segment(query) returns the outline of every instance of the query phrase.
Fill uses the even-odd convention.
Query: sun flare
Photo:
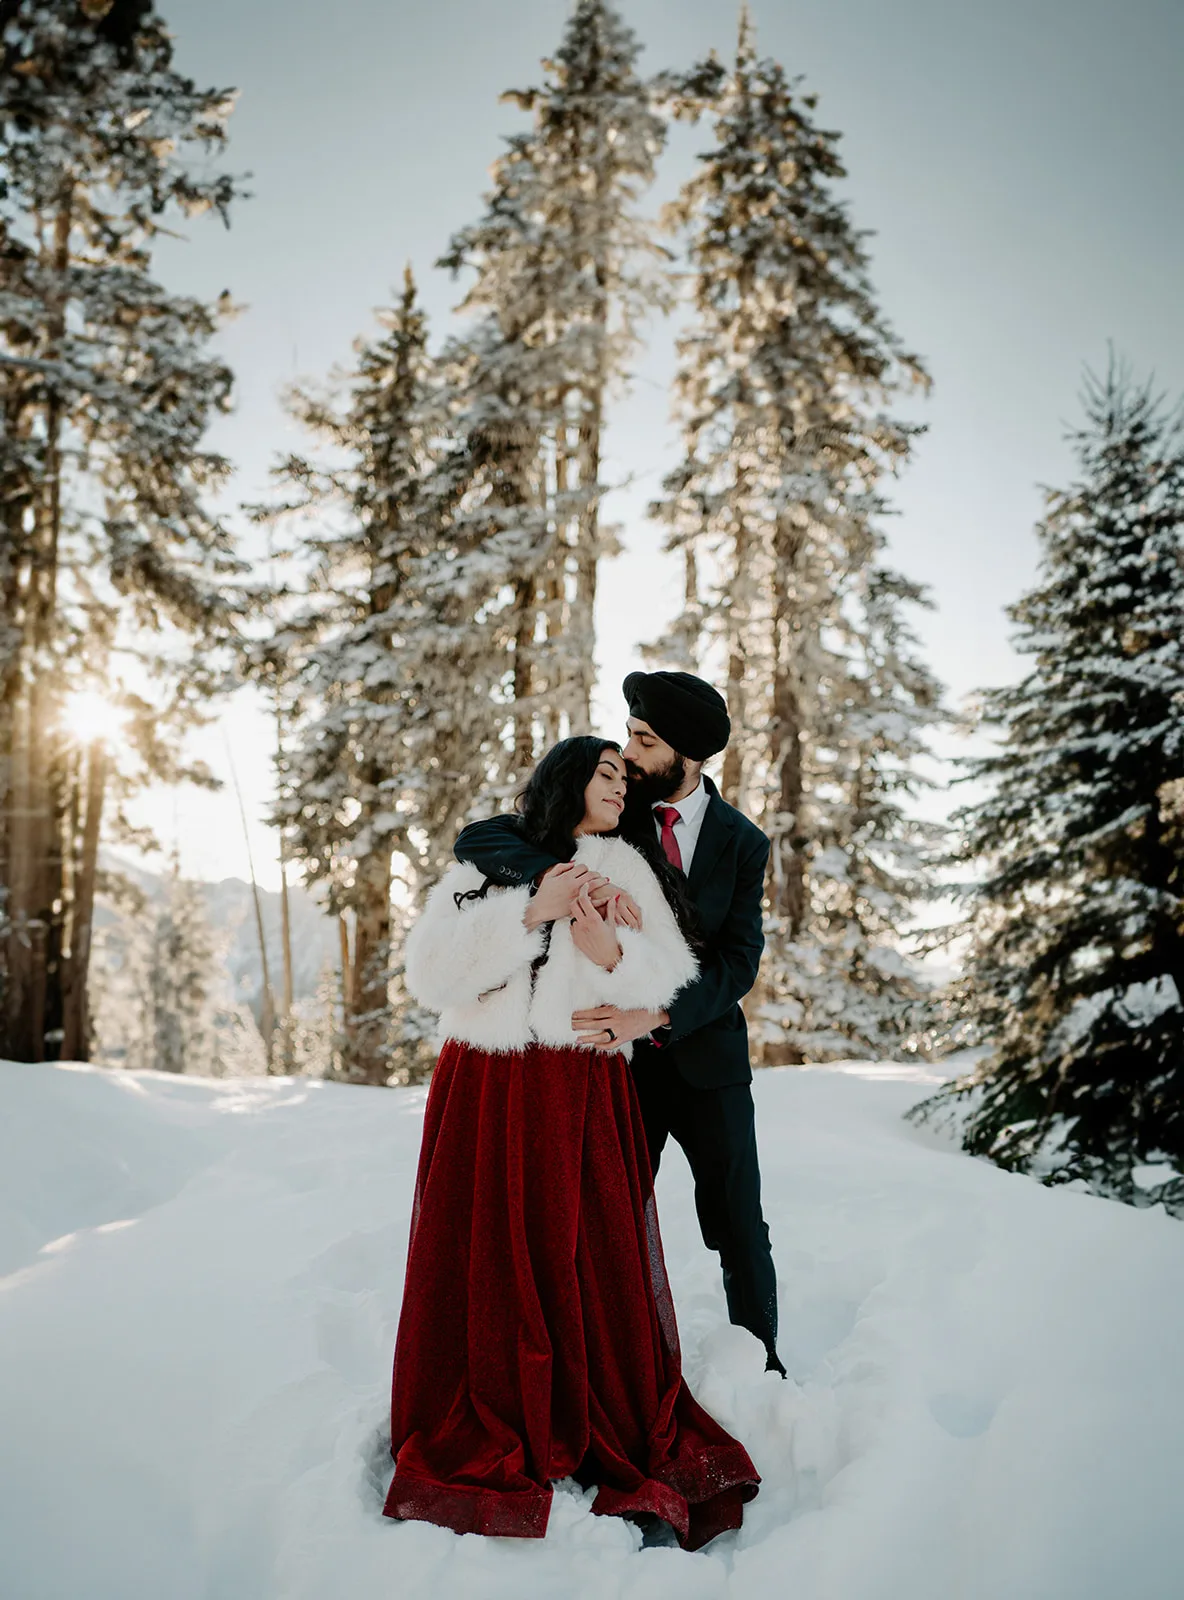
[[[125,710],[94,690],[79,690],[68,695],[65,701],[62,724],[69,734],[81,744],[98,740],[111,741],[121,737],[127,720]]]

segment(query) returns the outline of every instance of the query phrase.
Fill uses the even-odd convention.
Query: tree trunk
[[[793,614],[798,586],[793,581],[802,550],[802,537],[795,528],[779,528],[775,546],[772,713],[768,732],[771,787],[776,811],[765,827],[772,840],[769,870],[769,890],[772,914],[783,922],[789,940],[799,937],[806,925],[806,893],[802,815],[804,792],[803,738],[805,734],[800,680],[799,643],[802,618]]]
[[[688,539],[684,551],[684,600],[681,633],[679,641],[682,663],[687,671],[698,672],[702,610],[699,591],[697,555],[694,542]]]
[[[743,809],[745,770],[746,677],[747,663],[747,568],[750,557],[748,532],[745,515],[742,510],[735,519],[730,600],[725,623],[728,646],[728,675],[726,697],[733,732],[726,749],[721,777],[721,793],[728,803]]]
[[[807,890],[801,817],[804,794],[803,738],[804,734],[799,655],[801,618],[795,614],[798,585],[793,582],[803,545],[801,533],[785,520],[775,534],[774,553],[772,634],[773,678],[768,736],[770,789],[764,827],[771,841],[767,883],[768,899],[778,938],[788,946],[803,933],[807,918]],[[800,1047],[781,1036],[760,1045],[759,1060],[766,1066],[801,1064],[805,1058]]]
[[[45,1058],[46,1008],[48,990],[46,960],[56,891],[53,879],[54,856],[50,841],[54,817],[47,757],[49,700],[45,679],[39,676],[18,703],[12,784],[10,881],[7,911],[10,921],[7,1000],[8,1051],[15,1060],[40,1061]]]
[[[294,996],[289,891],[284,854],[281,846],[280,864],[281,870],[281,921],[283,980],[283,1014],[285,1021],[289,1018],[293,1007]]]
[[[529,703],[534,693],[534,639],[537,620],[536,585],[533,576],[519,580],[515,592],[515,624],[513,678],[514,720],[514,767],[519,774],[526,772],[535,760],[534,711]]]
[[[338,927],[342,988],[343,1012],[347,1014],[352,1006],[352,970],[350,954],[350,945],[348,925],[345,912],[338,914]]]
[[[54,974],[53,994],[47,964],[50,947],[61,938],[53,923],[61,917],[60,841],[54,839],[56,808],[52,792],[51,749],[57,706],[51,691],[52,647],[56,631],[57,568],[61,510],[61,452],[62,408],[50,376],[43,411],[44,477],[34,491],[24,603],[23,669],[28,687],[18,692],[8,836],[10,878],[7,911],[12,925],[8,940],[7,1028],[9,1053],[17,1060],[38,1061],[45,1059],[48,1008],[59,1011],[60,971]],[[50,245],[42,253],[41,265],[50,273],[51,290],[47,293],[44,354],[52,360],[65,331],[73,199],[72,186],[63,196],[53,219]]]
[[[572,697],[573,732],[587,732],[591,727],[591,702],[595,679],[595,608],[598,580],[599,540],[599,478],[604,379],[600,372],[595,386],[584,394],[578,446],[579,479],[582,501],[577,527],[575,591],[572,613],[573,632],[577,658],[577,678]],[[605,334],[603,302],[599,342],[602,352]]]
[[[105,742],[99,738],[90,744],[87,760],[85,808],[72,908],[69,957],[64,986],[62,1057],[67,1060],[89,1061],[90,1027],[89,1004],[89,975],[100,829],[108,760]]]
[[[555,493],[557,505],[557,531],[554,551],[543,578],[543,601],[548,649],[548,691],[542,720],[543,744],[548,748],[563,735],[562,703],[565,697],[563,680],[567,651],[560,652],[559,643],[572,629],[572,609],[568,597],[568,564],[573,546],[567,521],[561,509],[570,490],[571,462],[567,423],[562,404],[555,448]],[[574,731],[574,725],[569,725],[567,733]]]
[[[385,850],[359,865],[360,891],[354,907],[355,921],[350,999],[346,1020],[345,1070],[351,1081],[384,1086],[390,1074],[389,1043],[389,1006],[391,854]]]
[[[270,972],[260,897],[254,866],[246,814],[236,770],[227,742],[227,756],[241,820],[247,857],[261,964],[262,982],[259,1025],[265,1048],[267,1071],[271,1073],[275,1044],[275,1018],[274,995],[270,980]]]
[[[10,1032],[9,998],[20,956],[12,939],[4,932],[15,909],[12,894],[18,859],[14,853],[17,768],[21,742],[20,728],[24,705],[21,683],[25,646],[23,577],[28,561],[28,520],[34,487],[25,472],[14,470],[0,479],[0,536],[5,541],[0,551],[0,615],[4,620],[7,642],[0,663],[0,883],[8,891],[0,908],[0,1057],[12,1057],[16,1050]],[[13,443],[27,441],[30,428],[30,409],[25,402],[23,374],[12,374],[4,386],[0,428]]]

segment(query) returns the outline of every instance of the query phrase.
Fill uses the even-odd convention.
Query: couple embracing
[[[739,1001],[755,982],[762,946],[761,907],[768,840],[721,798],[701,766],[726,745],[731,729],[724,699],[703,680],[682,672],[632,673],[625,681],[629,741],[567,738],[543,756],[518,801],[518,814],[469,825],[405,946],[407,988],[440,1016],[444,1042],[428,1095],[394,1368],[391,1445],[396,1467],[384,1510],[391,1518],[428,1520],[460,1532],[540,1538],[546,1530],[554,1481],[569,1478],[597,1490],[592,1511],[670,1527],[689,1550],[736,1526],[761,1481],[745,1449],[696,1403],[685,1382],[655,1208],[652,1177],[670,1136],[689,1158],[703,1241],[720,1255],[729,1315],[764,1343],[769,1371],[785,1374],[776,1353],[776,1280],[761,1202],[746,1033]]]

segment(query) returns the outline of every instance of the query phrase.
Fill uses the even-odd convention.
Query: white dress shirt
[[[658,803],[664,808],[669,807],[679,812],[679,820],[674,823],[673,833],[681,855],[683,872],[688,876],[710,796],[701,779],[694,791],[676,802],[666,801]],[[662,825],[655,806],[655,822],[660,840]]]

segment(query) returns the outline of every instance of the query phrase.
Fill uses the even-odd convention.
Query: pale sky
[[[1184,205],[1183,4],[1166,0],[754,0],[758,45],[818,93],[820,124],[839,130],[850,177],[842,189],[857,225],[872,232],[873,277],[882,307],[904,341],[928,363],[935,389],[918,413],[929,430],[894,494],[889,559],[929,589],[938,609],[914,618],[929,662],[956,702],[972,690],[1016,675],[1004,608],[1034,577],[1041,484],[1063,482],[1083,366],[1105,367],[1108,345],[1175,395],[1184,390]],[[203,218],[158,253],[157,269],[171,286],[213,296],[225,287],[248,308],[223,339],[238,381],[237,411],[211,437],[238,465],[235,500],[262,498],[270,463],[298,439],[278,403],[281,386],[344,362],[411,260],[438,335],[459,292],[433,265],[452,232],[476,217],[500,136],[522,123],[498,93],[539,81],[538,60],[559,41],[567,0],[415,0],[159,0],[177,40],[177,67],[204,84],[238,87],[228,166],[250,173],[254,198],[237,208],[230,232]],[[671,333],[657,325],[607,439],[606,479],[625,486],[606,500],[605,518],[621,524],[626,554],[604,566],[598,620],[601,730],[620,731],[619,681],[676,608],[681,574],[643,514],[678,446],[668,415]],[[230,788],[214,798],[189,790],[154,797],[145,810],[170,847],[177,828],[184,869],[200,877],[245,876],[247,860]],[[645,45],[644,70],[678,66],[735,42],[736,8],[729,0],[633,0],[621,8]],[[231,748],[252,820],[270,799],[269,729],[244,695],[197,746],[223,776]],[[710,136],[680,128],[673,137],[653,205],[673,192]],[[277,883],[274,835],[253,820],[253,847],[261,882]]]

